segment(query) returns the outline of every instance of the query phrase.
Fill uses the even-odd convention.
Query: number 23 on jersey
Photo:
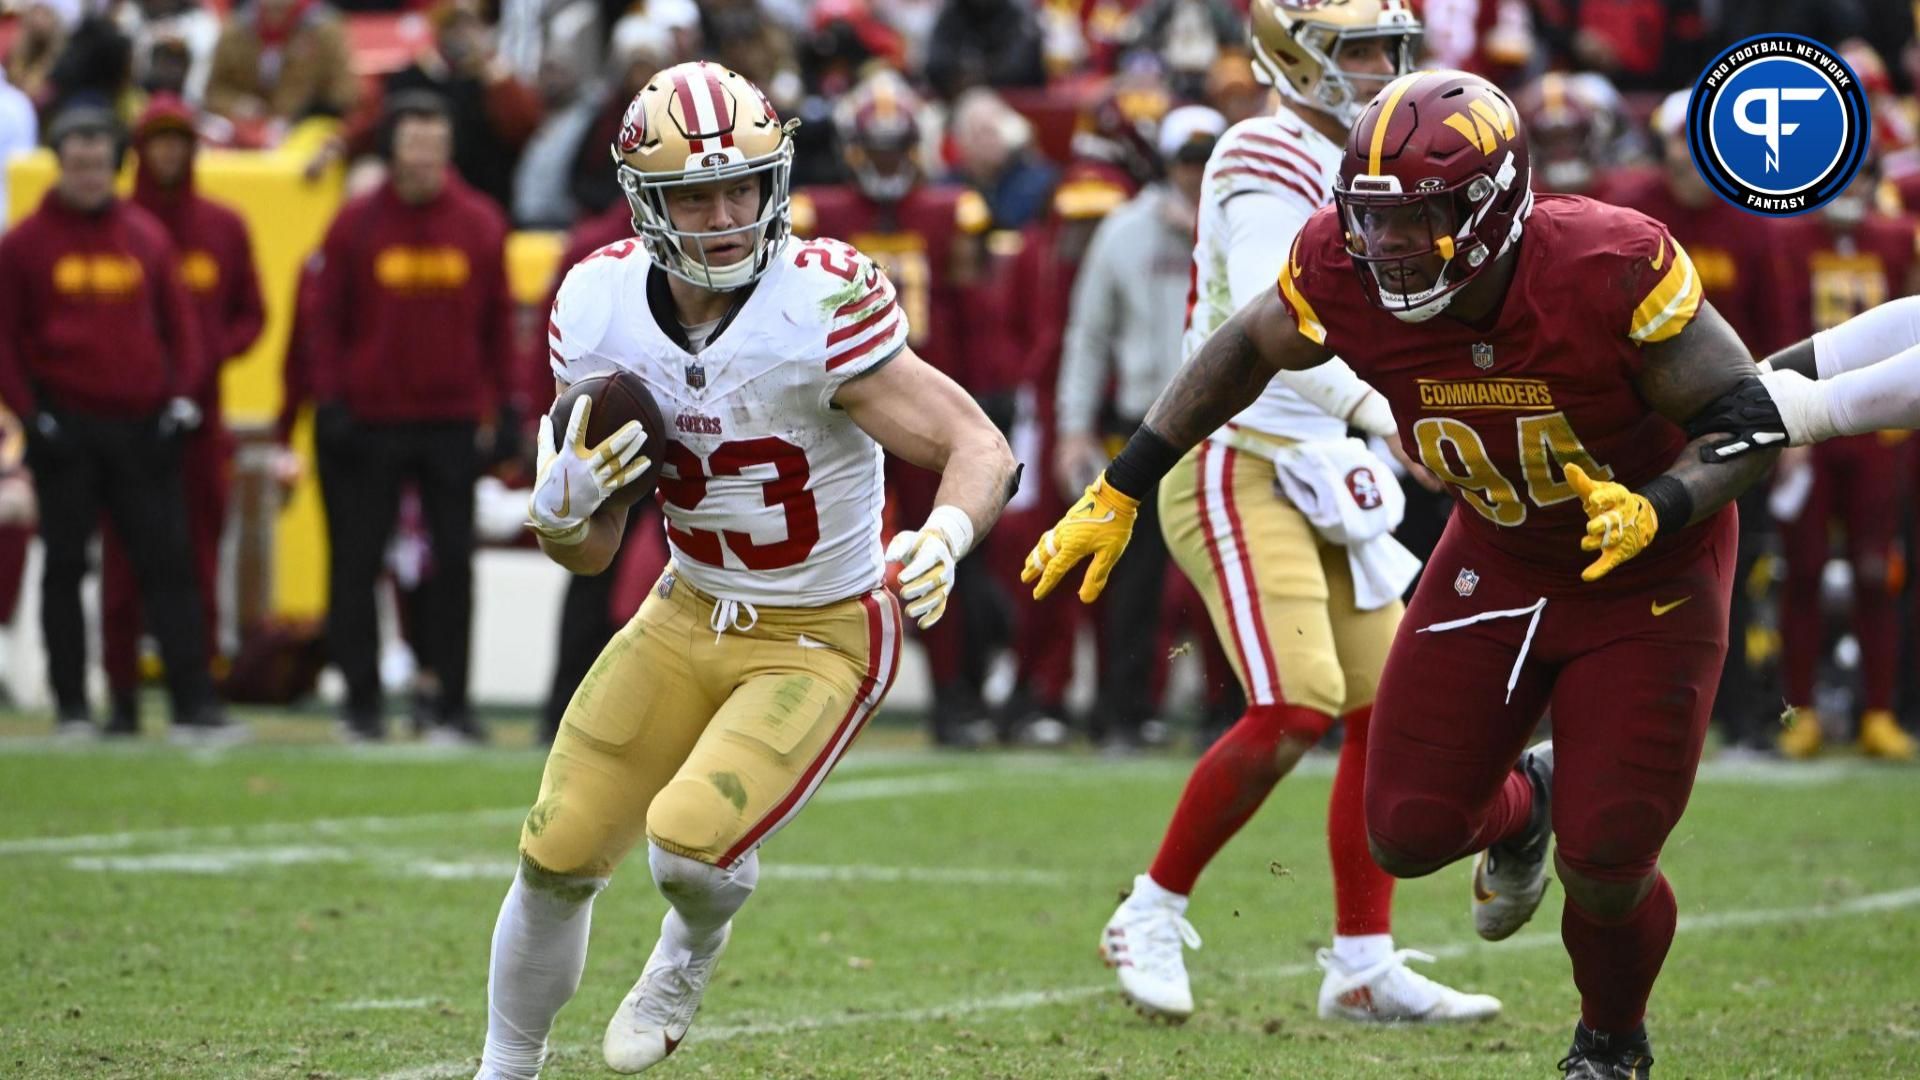
[[[1571,427],[1564,412],[1520,417],[1515,423],[1519,461],[1528,500],[1523,501],[1515,484],[1495,466],[1477,429],[1453,417],[1431,417],[1418,420],[1412,431],[1421,462],[1443,481],[1457,488],[1463,501],[1488,520],[1505,528],[1521,525],[1528,517],[1527,501],[1543,509],[1578,497],[1564,478],[1564,466],[1575,463],[1596,480],[1612,479],[1612,470],[1595,462]]]

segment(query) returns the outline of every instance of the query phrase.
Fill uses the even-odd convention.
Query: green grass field
[[[1400,886],[1398,943],[1439,954],[1434,975],[1505,999],[1504,1017],[1473,1028],[1363,1030],[1316,1020],[1313,955],[1331,920],[1323,827],[1329,762],[1312,759],[1208,871],[1190,914],[1207,943],[1188,957],[1201,1012],[1182,1028],[1149,1025],[1123,1006],[1093,948],[1118,891],[1149,857],[1190,762],[1174,756],[1114,762],[1081,755],[931,755],[906,728],[874,730],[796,823],[763,851],[763,875],[688,1044],[655,1075],[730,1077],[1552,1077],[1578,1008],[1557,934],[1558,888],[1532,927],[1506,944],[1481,945],[1471,935],[1463,867]],[[69,748],[35,737],[0,738],[0,937],[9,974],[0,984],[0,1074],[9,1077],[470,1077],[482,1043],[488,935],[511,870],[519,818],[536,789],[541,759],[526,749],[448,752],[312,746],[327,730],[317,721],[259,720],[265,745],[215,755],[151,745]],[[1667,854],[1684,921],[1649,1017],[1661,1076],[1920,1077],[1920,772],[1837,759],[1806,766],[1708,767]],[[663,907],[637,860],[599,901],[586,980],[556,1027],[550,1078],[601,1076],[599,1032],[648,954]]]

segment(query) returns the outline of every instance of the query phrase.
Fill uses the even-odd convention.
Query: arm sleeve
[[[1057,384],[1056,427],[1061,434],[1087,434],[1094,429],[1116,334],[1119,310],[1115,300],[1115,236],[1124,219],[1111,215],[1098,226],[1072,291]]]
[[[218,344],[218,357],[221,362],[245,353],[258,339],[264,326],[264,308],[250,239],[243,224],[235,229],[236,236],[233,257],[229,268],[232,272],[232,285],[228,293],[223,338]]]
[[[31,303],[20,252],[15,246],[0,243],[0,402],[25,422],[37,412],[37,404],[26,369],[22,348],[29,342],[28,313]]]
[[[1287,267],[1287,246],[1278,239],[1297,237],[1316,208],[1298,195],[1263,189],[1252,189],[1230,194],[1222,205],[1228,252],[1228,270],[1232,302],[1236,311],[1269,291]],[[1282,371],[1277,380],[1322,411],[1384,438],[1396,429],[1391,411],[1382,397],[1356,375],[1344,361],[1337,359],[1304,371]]]
[[[1877,364],[1835,374],[1830,380],[1823,369],[1818,385],[1825,390],[1838,435],[1860,435],[1889,430],[1920,430],[1920,345],[1915,345]]]
[[[1812,335],[1818,378],[1825,380],[1850,371],[1875,365],[1920,344],[1920,295],[1893,300],[1862,313],[1836,327]]]

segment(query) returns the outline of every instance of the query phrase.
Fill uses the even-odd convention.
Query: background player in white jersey
[[[489,1027],[480,1077],[501,1080],[538,1075],[552,1020],[580,983],[593,898],[644,831],[652,879],[671,905],[644,973],[610,1020],[602,1049],[610,1068],[634,1073],[665,1059],[685,1036],[740,907],[757,883],[757,848],[799,811],[888,691],[898,661],[901,614],[882,581],[882,448],[943,477],[928,523],[894,538],[885,560],[900,563],[905,614],[928,626],[943,613],[955,563],[993,523],[1010,491],[1016,468],[1006,443],[968,395],[906,348],[908,325],[885,275],[845,243],[789,240],[790,134],[756,86],[717,64],[687,63],[659,72],[631,103],[613,151],[639,237],[604,248],[568,271],[549,328],[550,356],[560,385],[615,368],[640,376],[662,408],[667,440],[660,489],[674,560],[639,612],[604,651],[570,702],[521,838],[522,863],[495,925],[489,980]],[[599,505],[646,466],[639,427],[631,423],[596,447],[583,446],[586,414],[577,407],[561,441],[543,420],[540,471],[529,514],[546,553],[574,573],[601,572],[617,550],[625,515]]]
[[[1361,804],[1367,724],[1375,687],[1403,610],[1399,597],[1419,563],[1388,535],[1403,504],[1388,467],[1346,434],[1349,424],[1385,438],[1396,430],[1387,402],[1338,361],[1276,379],[1255,404],[1185,458],[1159,485],[1158,510],[1168,549],[1199,590],[1247,695],[1248,712],[1199,760],[1157,854],[1105,928],[1100,948],[1127,997],[1147,1013],[1183,1019],[1194,1007],[1181,947],[1200,943],[1184,912],[1197,876],[1306,751],[1339,719],[1347,725],[1327,818],[1336,912],[1334,945],[1317,956],[1326,973],[1317,1002],[1321,1017],[1379,1021],[1472,1020],[1496,1015],[1501,1003],[1486,995],[1460,993],[1406,968],[1407,958],[1432,958],[1394,947],[1389,927],[1393,879],[1372,862]],[[1412,68],[1421,28],[1402,0],[1359,0],[1329,5],[1254,0],[1249,34],[1256,75],[1283,95],[1278,112],[1237,123],[1221,138],[1208,163],[1197,231],[1194,295],[1185,342],[1188,356],[1247,301],[1272,290],[1296,232],[1331,195],[1349,128],[1382,85]],[[1316,490],[1327,513],[1304,512]],[[1341,499],[1351,520],[1334,524]]]

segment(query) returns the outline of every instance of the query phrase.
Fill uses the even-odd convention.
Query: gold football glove
[[[1566,479],[1580,497],[1589,521],[1581,546],[1583,550],[1600,552],[1599,557],[1582,572],[1582,580],[1589,582],[1596,581],[1621,564],[1642,552],[1655,538],[1659,525],[1657,514],[1648,499],[1615,482],[1591,480],[1578,465],[1565,466]]]
[[[1074,566],[1091,556],[1092,562],[1077,593],[1084,604],[1094,602],[1106,585],[1109,574],[1128,545],[1140,502],[1106,485],[1104,473],[1087,487],[1080,501],[1051,529],[1044,533],[1027,558],[1020,580],[1028,584],[1038,580],[1033,595],[1036,600],[1045,598]]]

